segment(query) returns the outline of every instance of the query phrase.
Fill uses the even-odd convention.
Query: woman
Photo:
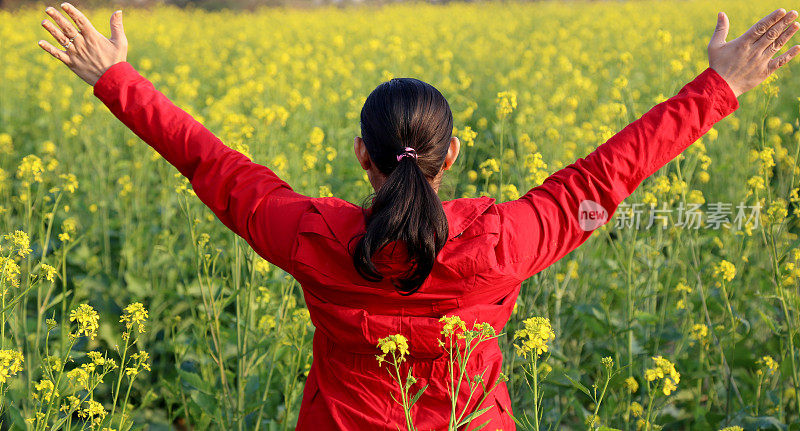
[[[259,255],[293,275],[300,282],[316,330],[313,343],[314,359],[304,391],[297,429],[395,429],[404,425],[403,411],[388,394],[398,391],[385,369],[375,359],[377,339],[400,332],[412,342],[405,369],[412,365],[420,386],[429,385],[413,411],[418,429],[441,429],[447,426],[450,411],[447,390],[447,359],[438,345],[441,315],[458,314],[465,322],[489,322],[497,332],[503,329],[512,311],[522,281],[552,264],[585,241],[596,228],[607,222],[623,199],[629,196],[638,185],[738,107],[738,96],[754,87],[798,54],[800,46],[794,46],[778,58],[772,58],[799,28],[796,11],[775,10],[734,41],[726,42],[729,20],[722,12],[708,47],[709,67],[667,101],[660,103],[587,156],[558,171],[517,200],[498,204],[488,197],[441,202],[436,194],[443,172],[453,166],[461,144],[452,134],[453,118],[446,99],[432,86],[410,78],[394,79],[379,86],[368,96],[361,112],[361,136],[354,139],[355,154],[377,192],[368,210],[337,198],[311,198],[297,193],[271,170],[230,149],[192,117],[172,103],[126,61],[127,46],[120,10],[111,16],[111,39],[104,38],[77,9],[66,3],[61,6],[75,25],[51,7],[45,11],[54,20],[41,23],[65,50],[40,40],[38,44],[87,82],[111,112],[190,180],[198,197],[232,230],[245,239]],[[491,407],[472,423],[472,428],[490,420],[486,429],[515,429],[507,386],[502,382],[484,399],[458,394],[469,410]],[[500,375],[502,355],[495,339],[476,352],[467,367],[470,376],[485,371],[484,382],[495,382]],[[589,209],[603,217],[582,218]]]

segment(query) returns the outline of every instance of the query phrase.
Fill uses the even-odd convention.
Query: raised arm
[[[798,14],[779,9],[757,23],[736,40],[725,42],[729,26],[727,15],[719,13],[717,26],[708,48],[710,66],[680,90],[676,95],[654,107],[585,157],[556,172],[517,200],[496,205],[500,216],[501,232],[497,252],[503,271],[522,281],[547,267],[583,243],[596,228],[608,222],[620,203],[634,191],[644,180],[674,158],[706,132],[717,122],[739,108],[738,96],[757,85],[800,52],[800,46],[795,46],[777,58],[771,58],[800,27],[794,20]]]
[[[54,10],[47,12],[61,27],[56,29],[48,20],[43,24],[67,50],[61,51],[42,41],[40,45],[55,57],[60,59],[77,74],[93,87],[94,94],[108,107],[111,112],[191,181],[195,193],[217,216],[224,224],[247,241],[260,256],[291,273],[290,255],[301,214],[311,208],[311,198],[297,193],[269,168],[252,162],[248,157],[226,146],[211,132],[187,113],[175,105],[125,61],[127,46],[122,28],[121,15],[115,14],[111,17],[112,39],[104,39],[78,10],[67,4],[64,8],[81,30],[81,34],[61,15]]]

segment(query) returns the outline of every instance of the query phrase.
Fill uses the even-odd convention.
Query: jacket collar
[[[361,207],[345,200],[334,197],[325,197],[310,200],[321,215],[338,241],[346,247],[353,236],[363,232],[363,215]],[[465,231],[475,219],[486,211],[495,202],[495,198],[484,196],[474,198],[461,198],[442,202],[448,221],[448,240],[452,239]]]

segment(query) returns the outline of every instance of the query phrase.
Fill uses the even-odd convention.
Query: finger
[[[780,36],[792,23],[797,17],[797,11],[792,10],[776,23],[763,35],[754,43],[757,48],[762,48],[766,49],[769,45],[776,41]]]
[[[800,51],[800,45],[795,45],[786,52],[780,56],[769,61],[768,65],[768,69],[770,74],[774,72],[779,68],[786,64],[794,58]]]
[[[115,42],[123,43],[127,44],[126,34],[125,36],[124,31],[122,17],[122,12],[123,11],[119,10],[112,14],[110,21],[111,35],[111,40]]]
[[[65,35],[63,33],[57,26],[48,20],[42,20],[42,25],[53,37],[60,45],[65,46],[69,43],[69,38]]]
[[[765,49],[764,54],[771,57],[781,49],[789,40],[800,28],[800,23],[794,22],[772,43]]]
[[[48,42],[43,40],[39,40],[38,45],[54,57],[60,60],[65,64],[69,66],[70,62],[70,59],[67,53],[58,49]]]
[[[78,31],[69,20],[68,20],[60,13],[53,7],[49,7],[44,10],[55,22],[59,26],[65,36],[66,35],[69,39],[77,35]]]
[[[760,38],[763,35],[786,14],[785,9],[781,8],[771,13],[759,21],[746,31],[743,36],[747,39],[753,42]]]
[[[96,31],[91,23],[85,16],[85,15],[76,8],[69,3],[66,2],[61,4],[62,9],[69,15],[83,33],[88,34]]]
[[[717,24],[713,35],[711,41],[711,46],[720,46],[724,44],[726,40],[728,34],[729,28],[729,21],[727,15],[723,12],[719,12],[718,15]]]

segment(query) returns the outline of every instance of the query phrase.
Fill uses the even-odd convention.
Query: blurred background
[[[115,0],[111,1],[105,0],[83,0],[71,2],[78,7],[151,7],[159,5],[174,5],[178,7],[193,8],[199,8],[211,11],[224,9],[239,10],[254,10],[260,7],[267,6],[310,7],[328,5],[336,5],[371,4],[375,5],[393,3],[399,0]],[[0,9],[13,10],[23,7],[35,7],[39,5],[55,3],[41,0],[0,0]],[[442,4],[447,3],[452,0],[426,0],[425,3]]]

